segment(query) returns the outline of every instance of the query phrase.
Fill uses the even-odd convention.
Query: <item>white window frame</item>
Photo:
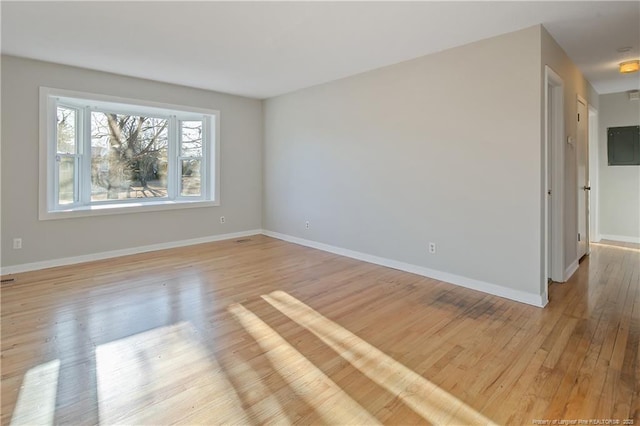
[[[40,87],[40,96],[39,219],[43,220],[90,216],[216,206],[220,206],[220,112],[216,110],[169,104],[52,88]],[[169,163],[168,198],[146,200],[136,198],[95,202],[90,202],[90,160],[80,160],[84,154],[91,153],[90,126],[90,112],[96,110],[135,115],[143,115],[169,119],[168,131],[176,143],[169,143],[168,152]],[[75,202],[71,204],[58,205],[57,118],[57,105],[77,110],[76,119],[76,136],[79,140],[76,146],[76,181]],[[179,187],[181,160],[186,157],[180,156],[180,121],[203,120],[203,147],[201,167],[201,196],[180,196]]]

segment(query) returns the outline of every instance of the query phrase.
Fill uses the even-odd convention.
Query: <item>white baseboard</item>
[[[529,293],[457,275],[398,261],[338,247],[271,231],[263,230],[264,235],[305,246],[387,267],[435,279],[449,283],[527,304],[539,307],[544,307],[548,301],[546,295]]]
[[[205,237],[162,243],[123,249],[109,251],[78,256],[70,257],[2,267],[0,271],[0,275],[6,275],[31,271],[55,267],[94,261],[123,256],[192,245],[244,237],[263,233],[261,229],[252,230],[209,236]]]
[[[564,273],[564,282],[568,281],[571,277],[577,270],[579,266],[579,259],[577,259],[571,263],[566,269]]]
[[[604,240],[609,240],[613,241],[624,242],[640,244],[640,237],[623,236],[615,235],[611,235],[601,234],[600,237]]]

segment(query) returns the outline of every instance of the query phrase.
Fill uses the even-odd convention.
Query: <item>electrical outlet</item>
[[[226,222],[225,216],[221,216],[220,219],[220,223],[223,224]]]
[[[13,249],[22,249],[22,239],[20,238],[14,238],[13,241]]]
[[[435,254],[436,252],[436,244],[432,242],[430,242],[428,248],[430,254]]]
[[[311,222],[307,221],[305,223],[305,229],[310,229],[310,223]]]

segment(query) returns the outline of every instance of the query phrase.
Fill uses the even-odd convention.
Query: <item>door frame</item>
[[[581,121],[576,120],[576,147],[575,151],[576,159],[575,175],[578,186],[578,191],[583,191],[585,199],[584,205],[580,206],[580,196],[576,195],[576,220],[577,232],[580,233],[580,221],[581,209],[585,209],[585,234],[584,238],[585,244],[585,253],[581,256],[579,252],[580,241],[576,241],[576,252],[579,260],[584,256],[588,256],[590,252],[590,241],[591,237],[590,232],[590,191],[584,190],[581,186],[579,170],[580,154],[581,148],[579,147],[580,141],[578,137],[579,133],[579,129]],[[589,186],[590,175],[589,162],[589,151],[590,145],[589,132],[590,128],[589,119],[589,102],[579,94],[577,94],[576,111],[579,110],[579,103],[584,105],[586,112],[586,117],[587,122],[585,132],[586,141],[583,148],[586,150],[586,159],[585,166],[586,180],[585,185]]]
[[[590,242],[599,242],[601,239],[599,227],[599,137],[598,110],[591,105],[588,105],[589,117],[589,127],[588,131],[589,143],[589,149],[588,153],[589,163],[589,184],[591,188],[590,195],[589,223],[590,227],[589,232]]]
[[[543,286],[548,296],[548,279],[558,282],[565,282],[564,271],[564,181],[565,159],[564,146],[565,123],[564,110],[564,80],[547,65],[545,65],[544,90],[544,130],[543,181],[542,195],[544,209],[543,214],[544,225],[543,230],[543,261],[544,267]],[[547,194],[551,189],[551,197]]]

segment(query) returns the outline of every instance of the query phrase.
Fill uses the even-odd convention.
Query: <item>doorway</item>
[[[576,144],[577,166],[577,180],[578,192],[577,196],[578,234],[577,238],[578,242],[577,257],[579,260],[589,253],[589,193],[591,189],[589,182],[589,157],[588,134],[588,120],[589,114],[586,100],[578,95],[577,104],[577,137]]]
[[[599,186],[599,142],[598,111],[589,104],[589,122],[588,141],[589,150],[588,154],[589,160],[589,185],[591,189],[589,192],[589,243],[594,242],[599,242],[601,238],[598,224],[599,218],[599,209],[598,200],[599,194],[598,190]]]
[[[548,281],[564,282],[564,142],[564,83],[560,76],[549,67],[545,65],[545,137],[543,161],[544,167],[543,177],[544,183],[542,196],[544,201],[544,254],[543,258],[544,268],[544,279],[543,288],[548,295]]]

